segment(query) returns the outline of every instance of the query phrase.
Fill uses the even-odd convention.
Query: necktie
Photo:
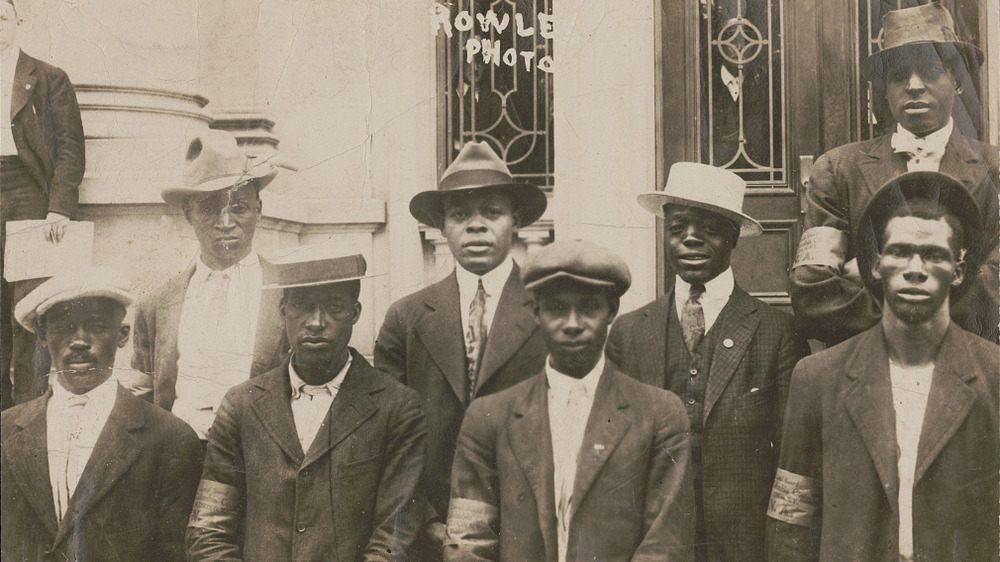
[[[68,411],[64,426],[67,436],[66,440],[67,448],[66,463],[57,492],[59,504],[59,514],[60,519],[64,516],[79,479],[81,468],[79,463],[82,452],[78,442],[83,429],[81,425],[81,415],[89,399],[86,395],[70,395],[67,400]]]
[[[303,384],[300,390],[300,397],[304,396],[308,396],[310,401],[311,401],[313,397],[320,395],[329,395],[331,390],[325,385],[314,386],[314,385]]]
[[[690,288],[689,297],[683,308],[682,315],[680,320],[683,332],[685,342],[690,353],[693,355],[697,349],[705,333],[705,318],[703,309],[700,300],[705,291],[705,285],[701,284],[693,284]]]
[[[486,336],[485,314],[486,310],[486,294],[481,278],[478,283],[476,293],[470,305],[469,316],[469,325],[466,334],[466,352],[468,375],[468,390],[467,403],[472,401],[475,394],[478,371]]]

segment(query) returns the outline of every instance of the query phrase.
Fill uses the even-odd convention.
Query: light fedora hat
[[[508,193],[515,214],[518,218],[518,227],[524,227],[536,221],[545,211],[547,204],[547,198],[544,192],[535,185],[521,182],[515,182],[509,169],[485,141],[467,143],[442,176],[437,190],[425,191],[417,194],[411,199],[409,207],[412,216],[425,225],[440,228],[443,224],[445,198],[452,193],[471,193],[478,190],[496,190]]]
[[[879,51],[871,55],[862,62],[861,69],[864,77],[871,79],[873,74],[879,74],[882,70],[886,54],[903,49],[922,45],[929,46],[951,44],[962,54],[970,71],[975,70],[983,61],[982,51],[974,45],[961,40],[956,33],[952,15],[941,4],[934,2],[913,7],[890,11],[884,14],[882,20],[882,27]]]
[[[166,188],[160,193],[163,200],[170,205],[181,206],[188,197],[201,194],[206,194],[254,182],[258,191],[264,188],[274,179],[278,172],[277,168],[269,160],[248,156],[240,149],[234,136],[226,132],[211,129],[201,132],[189,142],[183,170],[183,186]]]
[[[724,169],[704,164],[688,162],[677,162],[670,167],[665,190],[645,193],[638,195],[638,202],[644,208],[662,218],[664,217],[664,205],[671,204],[695,207],[718,213],[733,221],[740,226],[740,236],[756,236],[762,233],[763,229],[760,223],[741,211],[746,187],[745,181],[734,173]]]

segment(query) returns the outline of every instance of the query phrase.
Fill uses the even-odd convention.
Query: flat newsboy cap
[[[90,297],[102,297],[114,300],[126,308],[133,302],[129,279],[122,273],[109,268],[99,267],[91,267],[57,274],[43,283],[17,303],[15,307],[15,318],[25,329],[33,333],[35,321],[59,303]]]
[[[366,278],[366,259],[360,254],[332,257],[335,251],[330,245],[323,245],[309,245],[296,248],[286,255],[271,262],[273,267],[266,271],[263,283],[263,289],[281,289],[332,284],[358,280]]]
[[[160,195],[166,203],[176,206],[182,206],[185,200],[193,196],[201,196],[251,183],[260,191],[276,177],[278,170],[268,159],[256,158],[247,155],[240,149],[234,136],[226,132],[210,129],[200,133],[190,141],[186,155],[183,174],[183,186],[163,189]]]
[[[628,266],[620,256],[603,247],[588,241],[580,240],[554,242],[540,249],[528,261],[521,271],[522,281],[528,290],[535,291],[548,284],[560,280],[571,280],[604,289],[618,298],[630,288],[631,278]]]

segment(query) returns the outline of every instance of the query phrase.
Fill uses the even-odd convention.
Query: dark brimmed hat
[[[631,280],[629,268],[621,257],[605,248],[590,242],[581,240],[572,240],[552,243],[538,250],[528,261],[521,271],[522,282],[529,291],[535,291],[553,282],[560,280],[570,280],[603,289],[614,296],[619,297],[625,293],[630,286]]]
[[[329,244],[302,246],[295,248],[284,256],[270,261],[273,267],[266,270],[263,282],[263,289],[283,289],[324,285],[361,280],[371,276],[366,276],[366,259],[360,254],[333,257],[335,251]]]
[[[161,196],[166,203],[176,206],[182,206],[185,200],[192,196],[203,196],[222,190],[234,188],[246,184],[253,184],[258,191],[262,190],[276,177],[278,170],[268,159],[257,158],[247,155],[240,149],[234,136],[226,132],[210,129],[202,132],[189,143],[184,165],[183,186],[167,188],[161,191]]]
[[[881,250],[879,241],[886,225],[897,209],[919,199],[935,202],[957,218],[963,227],[966,250],[966,272],[977,272],[984,252],[982,247],[986,242],[982,230],[981,209],[961,182],[943,173],[928,171],[905,173],[888,181],[875,194],[862,211],[855,233],[855,245],[860,273],[866,285],[877,294],[881,294],[878,281],[871,272]],[[952,291],[957,296],[965,292],[976,276],[967,274],[962,284]]]
[[[451,193],[470,193],[481,190],[492,190],[507,193],[518,221],[517,227],[524,227],[536,221],[545,211],[547,204],[547,198],[544,192],[533,184],[515,182],[507,166],[485,142],[468,142],[442,176],[437,190],[420,192],[412,198],[409,207],[412,216],[422,223],[439,229],[443,224],[445,198]]]
[[[881,74],[885,64],[884,59],[887,54],[905,48],[922,45],[931,46],[952,45],[963,57],[969,70],[973,71],[979,67],[983,59],[983,55],[980,49],[974,45],[960,40],[956,32],[951,14],[940,4],[935,2],[914,7],[890,11],[883,15],[880,50],[864,60],[861,66],[862,75],[867,79],[871,80]]]

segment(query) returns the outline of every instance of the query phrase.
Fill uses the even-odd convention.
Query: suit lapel
[[[844,405],[868,450],[889,499],[894,503],[898,487],[897,450],[894,410],[892,403],[888,358],[881,328],[866,332],[855,355],[846,362],[844,372],[852,381],[844,392]]]
[[[707,386],[703,421],[707,421],[712,408],[728,385],[756,332],[759,323],[756,304],[741,288],[736,287],[713,329],[718,328],[715,338],[716,344],[713,353]],[[724,345],[729,340],[730,346]]]
[[[425,297],[424,304],[430,311],[416,326],[416,331],[431,357],[442,372],[456,395],[464,403],[466,396],[467,374],[464,344],[464,334],[462,329],[458,287],[456,275],[453,273],[434,286]]]
[[[919,442],[914,482],[918,482],[937,456],[964,421],[976,400],[976,392],[966,384],[976,378],[976,370],[965,358],[966,350],[959,341],[960,329],[955,324],[951,324],[938,354],[938,360],[935,366]]]
[[[297,466],[301,466],[304,456],[295,426],[290,404],[290,387],[288,371],[288,359],[286,358],[281,369],[274,371],[267,375],[253,379],[255,387],[260,390],[252,404],[252,408],[260,423],[268,434],[292,461]]]
[[[142,444],[135,434],[146,426],[146,421],[137,404],[127,390],[119,385],[115,403],[94,447],[89,459],[82,472],[78,483],[65,515],[59,525],[54,544],[59,544],[72,532],[78,519],[82,517],[105,496],[110,489],[134,463],[142,451]]]
[[[23,109],[30,99],[32,93],[36,86],[37,78],[35,74],[35,64],[33,59],[21,51],[18,60],[16,64],[13,90],[11,94],[11,112],[10,117],[12,119]]]
[[[641,380],[646,383],[661,388],[667,388],[666,362],[667,326],[669,320],[670,308],[674,302],[673,288],[669,287],[665,294],[650,307],[645,310],[636,334],[636,345],[632,348],[638,355],[638,363]]]
[[[184,297],[195,268],[192,264],[182,275],[176,278],[170,288],[164,292],[156,307],[156,322],[157,326],[155,347],[158,355],[153,359],[154,365],[154,372],[176,374],[178,355],[177,338]]]
[[[894,174],[891,163],[891,135],[886,135],[876,141],[868,152],[864,152],[859,158],[859,168],[864,178],[870,195],[875,193],[879,188],[892,178]]]
[[[538,511],[538,519],[542,532],[546,552],[554,552],[556,548],[557,534],[556,512],[554,492],[554,467],[548,409],[548,399],[547,382],[543,372],[533,378],[521,400],[512,406],[512,419],[508,436],[514,455],[524,472],[534,494]]]
[[[614,378],[615,372],[610,363],[606,363],[604,371],[598,384],[582,444],[578,455],[572,500],[574,506],[581,505],[600,471],[629,429],[631,422],[623,412],[629,407],[629,403],[620,393]]]
[[[58,530],[48,464],[47,441],[46,410],[48,399],[51,395],[51,390],[43,396],[28,402],[17,419],[11,420],[21,430],[3,443],[2,452],[18,487],[51,537],[55,536]]]
[[[482,362],[477,379],[477,390],[483,387],[486,383],[523,345],[537,327],[532,310],[532,298],[521,282],[519,267],[515,264],[502,291],[487,339]]]
[[[372,398],[370,394],[382,388],[365,371],[364,359],[356,355],[352,359],[352,363],[338,392],[325,422],[325,427],[321,427],[317,435],[329,435],[328,439],[316,439],[309,448],[302,463],[303,467],[307,466],[320,458],[357,429],[377,412],[378,406]]]
[[[280,345],[284,332],[284,327],[282,323],[275,320],[279,312],[279,306],[282,295],[282,290],[262,290],[258,313],[257,326],[254,342],[254,353],[251,374],[263,374],[271,364],[274,359],[275,349],[283,356],[288,349],[279,349],[279,347],[288,347]],[[266,279],[269,271],[274,267],[262,257],[260,263]]]
[[[981,154],[974,150],[968,139],[955,128],[948,142],[939,167],[939,171],[951,176],[959,181],[975,194],[989,173],[987,166]]]

